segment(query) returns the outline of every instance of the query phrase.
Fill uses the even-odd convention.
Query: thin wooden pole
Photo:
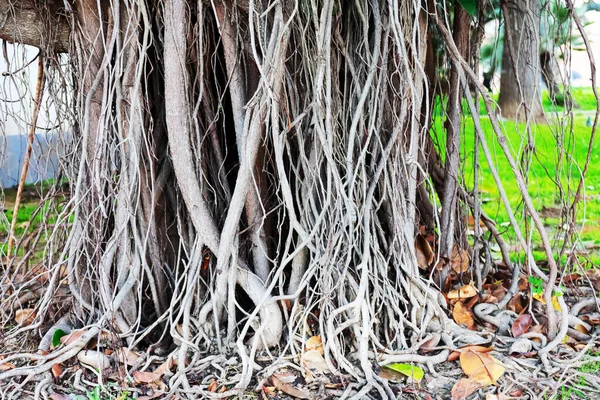
[[[33,113],[30,126],[25,156],[16,196],[9,235],[7,256],[11,258],[15,239],[15,231],[22,194],[30,162],[32,147],[36,129],[38,116],[40,111],[44,88],[44,57],[40,54],[38,58],[38,72],[36,89],[33,106]]]

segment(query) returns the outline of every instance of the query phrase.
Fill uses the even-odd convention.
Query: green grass
[[[545,207],[555,207],[560,205],[561,191],[569,204],[574,197],[563,194],[575,191],[580,180],[580,171],[585,164],[591,131],[587,124],[590,113],[582,113],[578,111],[574,113],[572,125],[569,118],[563,118],[559,115],[547,113],[549,124],[532,126],[530,133],[536,150],[524,158],[524,150],[529,136],[526,125],[504,120],[502,127],[514,159],[518,162],[530,162],[528,178],[529,193],[538,212]],[[584,184],[585,194],[585,201],[580,204],[577,219],[581,240],[600,243],[600,144],[597,140],[593,147],[591,160]],[[497,170],[513,211],[521,226],[521,230],[525,230],[525,221],[522,217],[523,205],[521,196],[512,170],[498,143],[489,119],[484,115],[481,119],[482,128],[492,154],[492,164]],[[483,210],[494,219],[511,244],[516,244],[516,236],[511,227],[506,226],[509,221],[508,214],[501,202],[498,187],[492,176],[490,168],[480,148],[480,172],[478,181],[479,189],[488,200],[483,206]],[[463,119],[461,142],[461,165],[464,172],[465,186],[472,190],[474,175],[474,125],[472,119],[468,116]],[[584,111],[595,108],[595,99],[590,88],[575,88],[572,93]],[[430,134],[444,158],[445,136],[442,117],[436,117]],[[556,216],[547,215],[544,219],[556,247],[560,246],[561,222]],[[534,255],[535,259],[545,259],[539,235],[534,230],[533,235]],[[600,253],[591,257],[594,263],[600,261]],[[544,106],[552,107],[548,100]],[[532,226],[529,220],[530,230]]]
[[[575,114],[580,113],[585,113],[589,116],[591,111],[596,111],[596,100],[591,87],[577,87],[575,88],[571,88],[570,92],[572,96],[577,102],[579,107],[573,110]],[[545,112],[561,113],[565,111],[564,107],[552,103],[548,95],[548,91],[544,90],[542,93],[542,105]],[[438,97],[434,105],[433,114],[434,116],[440,116],[445,114],[445,106],[442,106]],[[484,99],[480,99],[480,115],[487,115]],[[499,93],[494,93],[490,95],[494,103],[498,101]],[[468,113],[468,106],[465,100],[463,103],[463,109]]]
[[[27,184],[24,188],[17,217],[15,229],[15,236],[18,240],[25,235],[30,234],[38,227],[45,223],[50,224],[55,223],[58,213],[61,208],[56,201],[61,199],[50,200],[42,204],[41,200],[50,187],[55,183],[52,179],[35,184]],[[15,188],[3,189],[3,191],[1,199],[5,209],[4,216],[0,221],[0,249],[5,255],[8,245],[7,239],[13,215],[17,189]],[[44,243],[46,242],[46,238],[42,236],[35,253],[34,259],[41,258]],[[23,255],[24,249],[20,248],[17,253],[18,257]]]

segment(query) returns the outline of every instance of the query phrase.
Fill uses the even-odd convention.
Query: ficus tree
[[[466,234],[468,213],[484,222],[503,251],[504,262],[514,276],[510,294],[515,294],[521,268],[544,280],[550,343],[539,352],[543,359],[564,338],[568,309],[561,298],[562,313],[554,312],[551,299],[558,272],[551,245],[531,200],[523,174],[490,107],[489,112],[500,145],[511,165],[528,214],[540,232],[550,268],[545,272],[537,266],[529,250],[524,267],[511,262],[506,244],[494,223],[481,211],[478,190],[465,181],[460,161],[462,116],[474,119],[479,152],[494,169],[490,149],[479,123],[478,98],[491,102],[474,69],[472,34],[478,22],[459,2],[363,0],[231,1],[149,0],[31,0],[20,2],[0,1],[0,12],[7,21],[0,30],[1,39],[39,46],[43,89],[59,104],[71,103],[57,111],[59,122],[71,130],[71,146],[62,159],[72,193],[52,226],[42,266],[48,281],[38,303],[39,315],[33,328],[55,323],[91,327],[78,341],[43,358],[39,364],[0,372],[0,381],[46,370],[77,353],[99,331],[106,328],[131,345],[174,354],[181,364],[170,388],[186,387],[186,372],[212,353],[238,354],[244,369],[233,392],[245,390],[254,374],[256,353],[265,352],[274,365],[300,353],[308,336],[321,335],[328,369],[350,375],[364,384],[357,397],[374,390],[384,397],[394,396],[386,382],[375,373],[377,363],[401,362],[440,363],[448,358],[445,348],[428,355],[416,354],[420,344],[439,334],[445,346],[488,341],[492,334],[467,330],[450,319],[441,290],[467,273],[481,285],[487,273]],[[443,97],[445,142],[437,146],[429,136],[437,93]],[[67,285],[73,306],[49,321],[53,297]],[[497,174],[493,171],[520,243],[526,243]],[[494,322],[507,303],[477,309],[477,315]],[[414,245],[426,237],[433,237],[424,265]],[[4,280],[13,278],[21,267],[16,258],[3,269]],[[447,69],[447,90],[440,90],[437,69],[443,62]],[[433,40],[441,44],[444,60],[430,47]]]

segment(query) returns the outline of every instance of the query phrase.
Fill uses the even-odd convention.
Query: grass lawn
[[[59,203],[66,199],[63,193],[53,200],[49,200],[42,204],[42,201],[54,181],[50,180],[34,184],[29,184],[25,185],[22,195],[15,230],[15,235],[17,242],[25,235],[29,235],[44,224],[49,225],[53,224],[61,207]],[[12,218],[17,189],[15,188],[3,189],[3,194],[0,198],[0,205],[4,210],[4,215],[0,217],[0,247],[2,254],[6,254],[8,244],[8,235]],[[43,251],[43,246],[46,242],[45,233],[35,249],[34,261],[41,259]],[[19,257],[23,255],[23,250],[21,247],[18,252]]]
[[[574,111],[573,120],[559,108],[552,105],[544,93],[544,106],[547,112],[548,124],[539,124],[529,128],[536,150],[524,156],[529,134],[526,125],[508,121],[503,121],[503,129],[515,159],[523,165],[529,163],[528,185],[530,195],[537,210],[541,212],[556,251],[560,249],[562,224],[560,218],[560,206],[571,203],[580,178],[587,154],[592,127],[588,126],[596,106],[591,88],[576,88],[571,91],[581,108]],[[585,201],[581,202],[577,216],[579,234],[583,247],[594,248],[600,243],[600,145],[596,139],[593,147],[592,156],[584,186]],[[488,117],[482,112],[481,123],[496,167],[513,210],[524,233],[527,221],[522,217],[523,203],[512,170],[497,141]],[[501,228],[511,245],[516,245],[516,235],[508,223],[508,214],[501,202],[499,191],[482,151],[480,151],[480,174],[478,182],[484,200],[483,209]],[[461,159],[466,187],[472,190],[474,175],[474,126],[471,116],[464,116],[462,134]],[[443,117],[436,117],[431,133],[436,143],[445,144],[445,133],[443,127]],[[539,234],[533,230],[532,242],[536,259],[544,259]],[[600,252],[592,250],[586,259],[594,264],[600,263]],[[525,255],[515,252],[514,257],[522,260]],[[533,224],[529,221],[530,231]]]

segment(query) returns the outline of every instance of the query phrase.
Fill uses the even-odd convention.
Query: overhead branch
[[[33,46],[53,52],[68,52],[70,29],[63,1],[57,0],[0,0],[0,38],[11,43],[19,43]]]

